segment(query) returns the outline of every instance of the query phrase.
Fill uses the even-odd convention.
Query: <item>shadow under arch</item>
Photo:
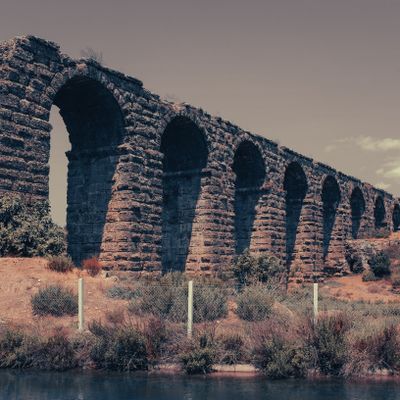
[[[340,202],[341,195],[339,186],[336,180],[333,176],[327,176],[323,183],[321,196],[323,204],[323,259],[325,260],[328,254],[333,229],[336,217],[337,209]]]
[[[355,187],[352,192],[350,200],[351,211],[352,231],[352,238],[357,240],[361,224],[362,217],[365,211],[365,202],[363,194],[359,187]]]
[[[375,228],[378,229],[385,227],[386,225],[385,221],[386,213],[384,202],[382,197],[378,196],[375,201],[374,212],[374,220]]]
[[[303,204],[308,188],[307,179],[303,169],[298,162],[291,162],[286,169],[284,180],[284,189],[286,193],[285,198],[286,220],[286,265],[289,270],[293,259],[293,253],[296,241],[296,236]]]
[[[116,149],[122,140],[124,127],[122,112],[113,95],[98,81],[88,77],[77,76],[68,80],[56,93],[53,103],[58,109],[68,132],[72,150],[68,152],[67,224],[68,240],[68,252],[75,263],[79,265],[82,260],[94,256],[98,256],[100,252],[108,208],[111,197],[113,178],[118,160]]]
[[[237,254],[241,254],[246,249],[250,247],[251,239],[256,212],[256,208],[261,194],[261,190],[265,177],[265,164],[261,154],[257,146],[250,141],[244,140],[238,147],[235,153],[232,168],[236,176],[234,204],[235,216],[234,222],[235,228],[235,250]]]
[[[394,232],[396,232],[400,230],[400,208],[399,204],[395,204],[393,209],[392,220],[393,224],[393,228]]]
[[[208,152],[205,138],[203,133],[200,129],[190,118],[179,116],[169,122],[162,136],[160,149],[163,154],[163,176],[162,180],[163,196],[162,223],[162,272],[173,271],[184,271],[189,251],[193,222],[196,212],[196,208],[201,189],[201,181],[202,171],[207,165]]]

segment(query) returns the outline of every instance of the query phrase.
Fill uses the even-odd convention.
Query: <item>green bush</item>
[[[187,318],[187,310],[188,292],[187,283],[182,275],[172,274],[165,275],[158,283],[149,283],[141,288],[141,297],[134,298],[129,306],[129,310],[135,314],[149,314],[175,322],[185,322]],[[227,304],[227,295],[225,290],[221,287],[209,286],[202,283],[194,282],[193,299],[193,314],[194,322],[212,321],[226,316],[228,311]]]
[[[74,265],[70,257],[68,257],[63,255],[60,255],[56,256],[49,256],[48,258],[48,262],[47,266],[50,270],[61,273],[66,273],[72,271],[74,267]]]
[[[13,256],[30,257],[35,256],[58,255],[64,252],[66,248],[66,242],[64,230],[52,222],[50,215],[50,209],[47,202],[36,201],[29,205],[23,201],[20,197],[5,195],[0,198],[0,256]]]
[[[311,345],[315,352],[319,369],[325,374],[332,375],[341,375],[343,366],[346,362],[348,354],[348,344],[346,340],[346,335],[350,328],[350,322],[347,316],[342,313],[337,313],[339,314],[323,316],[319,318],[315,327],[314,327],[311,341]]]
[[[269,338],[264,340],[254,351],[254,364],[259,369],[268,377],[274,379],[281,379],[291,377],[304,377],[306,374],[309,367],[310,358],[306,348],[288,340],[282,336],[273,335]]]
[[[97,369],[98,368],[120,371],[125,371],[146,370],[148,367],[148,360],[146,348],[146,339],[142,332],[132,326],[126,326],[110,327],[94,321],[88,328],[94,336],[95,340],[90,349],[90,357]]]
[[[220,363],[225,364],[233,365],[247,360],[248,356],[244,338],[238,334],[228,334],[218,338],[219,352],[219,357]]]
[[[372,270],[368,269],[362,273],[362,279],[364,282],[375,281],[379,280],[380,278],[375,275]]]
[[[389,256],[384,252],[379,252],[373,256],[368,260],[368,264],[369,264],[372,271],[376,277],[382,277],[390,275],[390,271],[391,263]]]
[[[73,347],[68,338],[60,333],[57,333],[47,338],[41,339],[35,336],[24,334],[17,330],[7,330],[0,335],[0,368],[7,368],[18,369],[33,368],[41,370],[46,370],[63,371],[77,367],[77,362]]]
[[[107,297],[115,299],[130,300],[136,298],[141,294],[127,286],[113,285],[115,286],[110,287],[106,292]]]
[[[238,295],[237,300],[237,315],[242,319],[248,321],[259,321],[267,319],[271,315],[274,302],[273,298],[264,287],[260,285],[252,286],[245,287],[243,291]]]
[[[50,315],[58,317],[66,315],[76,315],[78,311],[78,301],[77,296],[70,291],[58,285],[52,285],[38,291],[39,292],[32,296],[31,300],[32,310],[34,315]]]
[[[255,256],[250,254],[249,250],[245,250],[238,258],[233,267],[233,273],[240,286],[252,285],[258,282],[267,282],[272,279],[280,279],[284,276],[285,270],[284,265],[274,256],[263,255]]]
[[[212,336],[207,333],[202,333],[199,337],[195,337],[192,341],[189,342],[180,355],[180,362],[184,371],[189,374],[205,374],[211,372],[216,359],[216,353],[215,344]]]

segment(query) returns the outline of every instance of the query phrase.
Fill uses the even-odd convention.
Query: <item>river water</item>
[[[104,400],[108,399],[117,400],[207,400],[211,399],[232,400],[249,400],[253,399],[280,400],[379,400],[389,400],[400,399],[400,383],[395,381],[367,382],[347,382],[339,380],[315,381],[293,380],[271,381],[259,377],[245,378],[219,377],[195,377],[164,375],[126,374],[90,372],[44,373],[32,372],[0,371],[0,400]]]

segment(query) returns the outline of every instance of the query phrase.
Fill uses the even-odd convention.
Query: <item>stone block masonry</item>
[[[308,280],[315,274],[331,274],[348,272],[344,249],[347,239],[373,236],[380,230],[398,230],[400,222],[398,201],[390,194],[337,171],[260,136],[253,135],[228,122],[186,104],[173,104],[146,90],[140,81],[104,67],[91,60],[75,60],[61,53],[56,44],[28,35],[0,43],[0,193],[17,193],[32,201],[48,198],[49,157],[51,128],[49,121],[51,107],[55,104],[59,108],[69,134],[72,149],[69,153],[67,213],[68,251],[76,263],[90,256],[97,256],[108,267],[142,273],[182,270],[198,274],[228,273],[235,257],[246,248],[255,253],[276,255],[285,263],[292,276]]]

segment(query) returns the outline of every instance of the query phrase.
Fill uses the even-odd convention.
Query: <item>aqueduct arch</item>
[[[400,227],[400,208],[399,204],[396,203],[393,208],[392,221],[393,225],[393,229],[395,232],[399,231]]]
[[[246,140],[241,142],[236,151],[232,168],[236,175],[235,184],[234,206],[235,210],[235,250],[237,254],[241,254],[245,249],[250,248],[251,239],[254,221],[256,216],[256,209],[261,193],[261,188],[265,178],[265,167],[263,158],[257,146],[250,141]]]
[[[72,150],[68,153],[67,227],[68,237],[68,251],[74,261],[79,264],[83,259],[100,254],[105,222],[111,195],[112,182],[118,159],[116,155],[116,147],[121,143],[123,134],[123,119],[119,106],[109,91],[99,82],[91,78],[83,76],[78,76],[70,79],[59,89],[54,98],[54,105],[58,107],[67,129]]]
[[[285,214],[286,236],[286,263],[289,270],[294,255],[293,254],[295,246],[298,227],[300,222],[300,218],[304,200],[308,189],[308,185],[306,176],[300,164],[296,162],[292,162],[287,167],[285,171],[284,183],[285,197]]]
[[[195,217],[197,204],[201,188],[201,174],[207,163],[208,152],[206,142],[203,134],[196,124],[186,117],[175,117],[167,126],[162,136],[161,151],[164,155],[163,162],[163,200],[162,223],[162,265],[164,271],[175,270],[181,271],[185,270],[192,232],[193,221]]]
[[[385,217],[386,219],[386,211],[384,202],[382,196],[378,195],[375,201],[374,210],[374,220],[375,228],[378,229],[382,228],[386,226]]]
[[[59,107],[69,133],[72,148],[69,154],[68,217],[69,251],[76,261],[97,254],[106,267],[139,272],[159,272],[171,269],[210,274],[231,268],[235,258],[244,248],[275,254],[290,266],[295,259],[298,272],[308,280],[313,265],[323,265],[323,258],[329,253],[329,268],[339,274],[342,270],[344,242],[352,238],[373,236],[378,228],[399,229],[397,200],[388,193],[293,151],[267,139],[244,131],[234,124],[187,104],[172,104],[144,88],[141,81],[112,70],[90,60],[75,60],[61,53],[56,44],[31,36],[12,39],[0,44],[0,193],[18,194],[31,201],[48,200],[49,144],[50,130],[49,113],[53,104]],[[385,208],[394,211],[388,224]],[[320,181],[327,176],[322,187]]]
[[[363,194],[359,187],[355,187],[351,193],[350,204],[351,208],[352,238],[357,240],[361,225],[362,217],[365,211],[365,202]]]
[[[341,199],[341,195],[339,186],[336,180],[333,176],[329,175],[325,179],[323,183],[321,196],[323,204],[323,259],[325,260],[328,254],[334,226],[336,218],[337,213],[337,209]]]

